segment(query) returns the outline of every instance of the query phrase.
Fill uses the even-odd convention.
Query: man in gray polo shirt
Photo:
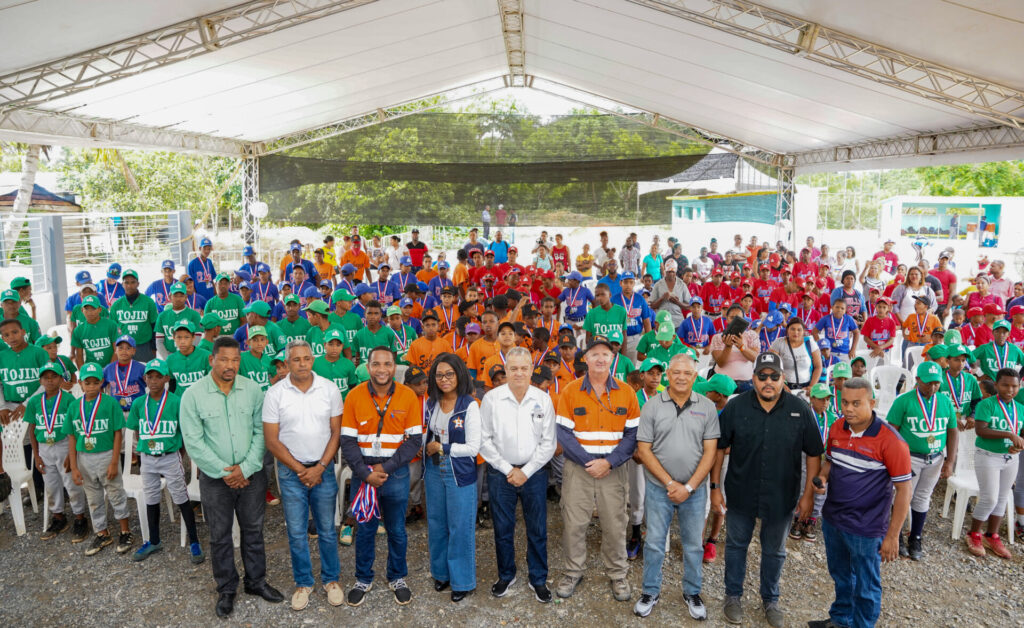
[[[691,391],[697,376],[697,363],[686,354],[676,354],[670,361],[666,372],[669,382],[668,388],[648,400],[642,409],[637,436],[639,457],[644,466],[646,479],[645,506],[647,529],[644,552],[643,591],[634,608],[635,615],[646,617],[658,602],[662,580],[662,569],[668,532],[674,514],[678,514],[684,559],[683,595],[692,618],[706,620],[707,612],[700,595],[702,584],[702,535],[707,497],[706,479],[714,463],[720,431],[716,407],[709,399]]]

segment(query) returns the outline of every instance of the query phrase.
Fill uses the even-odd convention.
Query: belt
[[[163,457],[164,456],[178,453],[178,450],[168,452],[164,452],[156,454],[141,452],[139,452],[143,455],[155,458]]]
[[[319,461],[307,463],[308,462],[301,462],[300,460],[300,463],[303,467],[308,468],[312,468],[317,466],[321,463]]]
[[[909,452],[911,456],[925,461],[928,463],[930,463],[937,458],[943,455],[943,452],[935,452],[928,454],[922,454],[913,452]]]

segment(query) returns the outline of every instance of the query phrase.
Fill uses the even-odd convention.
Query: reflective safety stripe
[[[638,428],[639,424],[639,417],[632,419],[628,419],[625,423],[625,429],[634,428]]]
[[[422,426],[414,426],[405,430],[404,434],[407,436],[421,435],[423,432]]]
[[[623,432],[606,432],[578,431],[574,430],[573,432],[577,439],[581,440],[600,441],[615,441],[617,442],[623,438]]]
[[[382,444],[387,443],[399,443],[399,444],[405,440],[405,434],[392,434],[382,433],[379,438],[379,440]],[[378,439],[375,433],[370,434],[359,434],[357,438],[359,443],[371,443]]]
[[[574,429],[575,425],[574,421],[566,417],[558,415],[560,416],[556,416],[556,423],[565,427],[569,429]]]
[[[341,436],[352,437],[358,437],[358,430],[354,428],[342,427],[341,432]]]
[[[375,454],[371,457],[380,458],[389,458],[396,452],[398,448],[394,446],[385,446],[383,443],[380,451],[380,455]],[[360,443],[361,452],[365,455],[369,452],[373,452],[373,448],[371,444]]]
[[[593,454],[610,454],[614,450],[617,445],[590,445],[581,443],[582,448],[588,453]]]

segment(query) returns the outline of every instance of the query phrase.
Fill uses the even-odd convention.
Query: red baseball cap
[[[976,316],[982,316],[984,313],[983,308],[975,306],[968,309],[966,314],[968,318]]]
[[[769,262],[771,266],[776,266],[780,263],[781,259],[780,255],[776,253],[772,253],[769,257]]]
[[[1000,305],[996,303],[988,303],[983,306],[983,313],[987,315],[990,314],[996,315],[1000,315],[1005,313]]]
[[[510,247],[509,248],[509,252],[514,252],[518,253],[518,250],[516,246],[512,246]]]
[[[891,306],[893,305],[893,302],[891,298],[882,296],[884,297],[882,297],[878,298],[877,303],[883,303],[887,304]]]
[[[1019,314],[1024,314],[1024,305],[1016,305],[1010,309],[1009,313],[1011,316],[1015,316]]]
[[[719,275],[724,275],[724,270],[720,267],[715,267],[712,272],[712,276]]]

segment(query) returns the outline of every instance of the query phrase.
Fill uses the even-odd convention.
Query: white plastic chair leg
[[[150,535],[146,506],[142,497],[138,496],[135,501],[136,501],[139,518],[140,531],[142,540],[145,542],[149,541]]]
[[[351,468],[346,465],[339,468],[337,472],[337,482],[338,490],[337,501],[337,506],[335,514],[335,527],[340,526],[346,510],[345,496],[345,485],[347,481],[351,482],[352,474]]]
[[[14,521],[16,533],[19,537],[26,534],[26,527],[20,487],[11,492],[8,502],[11,512],[12,517]]]
[[[941,514],[941,518],[948,518],[948,514],[950,505],[953,495],[954,490],[947,484],[945,492],[943,507]]]
[[[27,487],[32,507],[33,513],[38,514],[39,512],[38,502],[33,477],[31,471],[27,477]]]
[[[1015,528],[1014,530],[1015,514],[1014,501],[1011,488],[1008,492],[1007,503],[1007,511],[1004,517],[1004,523],[1006,524],[1007,530],[1006,537],[1010,545],[1015,545]]]
[[[50,512],[49,509],[49,496],[46,492],[44,487],[43,504],[42,529],[45,532],[49,523]],[[63,490],[62,486],[60,490]]]
[[[956,503],[954,509],[954,515],[951,530],[951,540],[958,541],[961,535],[964,522],[966,515],[967,504],[969,497],[969,493],[962,491],[957,491],[956,498]]]

